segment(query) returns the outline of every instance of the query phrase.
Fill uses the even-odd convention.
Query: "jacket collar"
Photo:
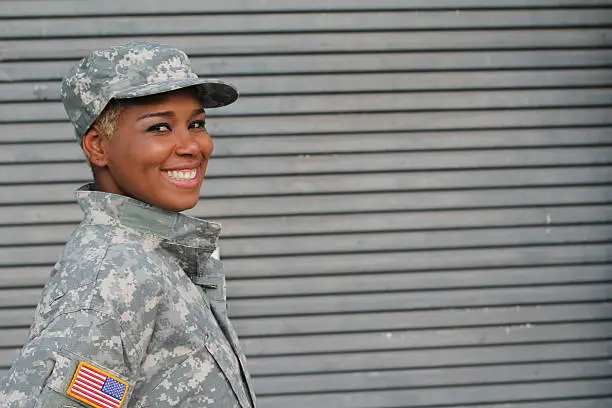
[[[166,242],[171,242],[183,246],[203,249],[212,252],[217,245],[221,228],[219,224],[192,217],[179,213],[161,209],[144,202],[122,195],[96,191],[93,184],[86,184],[79,188],[75,194],[77,201],[85,215],[85,221],[94,224],[101,224],[115,226],[124,226],[145,233],[152,234]]]

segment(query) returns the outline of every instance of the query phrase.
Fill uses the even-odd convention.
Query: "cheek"
[[[207,136],[201,139],[199,143],[201,152],[204,157],[207,158],[211,155],[214,150],[214,143],[212,138],[208,134]]]
[[[173,152],[174,146],[172,142],[168,140],[161,139],[159,140],[153,140],[148,143],[142,145],[138,150],[138,154],[146,157],[146,161],[152,164],[156,164],[161,165]]]
[[[142,138],[144,139],[137,142],[139,143],[132,143],[129,148],[130,157],[134,164],[138,164],[144,167],[158,167],[164,163],[173,152],[173,145],[170,140],[161,138],[156,139],[154,138]]]

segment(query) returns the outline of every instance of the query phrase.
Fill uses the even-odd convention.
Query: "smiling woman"
[[[227,313],[224,276],[216,251],[220,226],[179,213],[196,205],[214,144],[205,127],[205,109],[232,104],[239,96],[234,87],[221,81],[199,78],[192,70],[187,56],[178,49],[151,43],[132,43],[92,52],[69,72],[62,82],[61,98],[93,171],[94,182],[78,189],[77,198],[85,217],[69,239],[43,291],[28,340],[0,387],[0,400],[6,408],[27,407],[48,408],[71,407],[117,408],[125,407],[255,407],[255,397],[243,353]]]

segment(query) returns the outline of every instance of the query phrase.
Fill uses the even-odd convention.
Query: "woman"
[[[70,71],[62,83],[61,98],[93,171],[94,183],[78,189],[77,198],[85,218],[69,239],[45,287],[28,340],[4,381],[0,385],[0,400],[5,408],[27,407],[46,408],[84,407],[109,408],[134,407],[255,407],[255,399],[244,356],[226,313],[225,282],[220,262],[213,253],[218,243],[220,226],[178,213],[195,206],[214,144],[206,130],[204,109],[229,105],[239,97],[234,87],[221,81],[198,79],[186,55],[178,49],[151,43],[132,43],[92,52]]]

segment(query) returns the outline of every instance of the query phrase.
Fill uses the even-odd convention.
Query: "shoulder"
[[[78,228],[67,243],[44,290],[37,314],[46,321],[59,314],[87,309],[96,310],[121,321],[128,316],[147,315],[157,306],[170,283],[167,278],[167,267],[160,259],[156,245],[110,228],[101,228],[85,225]]]
[[[94,310],[112,318],[132,337],[139,338],[143,332],[154,326],[160,306],[166,303],[166,297],[169,290],[174,284],[167,260],[161,255],[159,243],[118,228],[105,228],[95,225],[85,225],[78,228],[68,242],[52,276],[46,286],[37,313],[35,323],[36,331],[42,329],[56,316],[63,313],[76,312],[80,310]]]
[[[171,284],[168,280],[167,268],[154,247],[148,246],[142,242],[134,240],[122,242],[115,242],[111,240],[108,244],[103,258],[101,258],[97,268],[95,281],[92,288],[94,295],[92,299],[92,306],[106,313],[112,314],[128,312],[128,313],[139,312],[144,313],[148,312],[158,304],[166,291],[167,286]]]
[[[113,314],[114,311],[132,308],[142,301],[150,302],[162,292],[167,284],[164,264],[159,257],[156,243],[147,242],[146,238],[140,238],[120,229],[108,227],[104,225],[89,225],[85,224],[78,227],[68,241],[45,288],[45,293],[53,300],[62,297],[70,300],[70,308],[75,309],[79,307],[97,309],[103,312]]]

